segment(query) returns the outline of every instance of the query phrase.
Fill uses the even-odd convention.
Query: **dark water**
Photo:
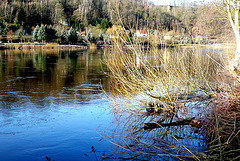
[[[108,90],[109,82],[107,77],[100,72],[105,68],[101,64],[103,57],[102,52],[90,53],[87,51],[57,51],[53,50],[47,51],[36,51],[32,50],[26,51],[11,51],[0,51],[0,149],[0,161],[6,161],[27,160],[42,161],[47,156],[53,160],[59,161],[94,160],[94,156],[91,151],[92,146],[99,151],[109,150],[111,146],[110,142],[100,140],[97,131],[104,129],[104,125],[108,124],[113,120],[109,112],[108,105],[102,90],[102,86]]]

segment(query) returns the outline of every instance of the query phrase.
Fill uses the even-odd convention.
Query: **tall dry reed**
[[[209,50],[200,46],[189,47],[183,46],[172,48],[168,47],[158,48],[155,46],[144,46],[134,43],[124,48],[121,44],[116,43],[111,50],[105,52],[105,63],[108,68],[108,73],[111,78],[112,91],[110,97],[113,109],[116,112],[122,117],[125,115],[121,112],[127,112],[127,123],[123,126],[126,131],[130,131],[130,134],[116,134],[116,136],[121,138],[122,142],[129,146],[120,145],[120,147],[128,151],[146,156],[156,156],[161,158],[171,157],[179,159],[185,159],[190,158],[196,160],[211,160],[219,158],[222,160],[224,155],[231,153],[231,147],[226,145],[232,143],[234,139],[238,139],[237,135],[239,134],[238,124],[239,120],[238,115],[238,97],[233,95],[239,93],[234,83],[237,79],[228,73],[226,66],[226,59],[220,51]],[[209,149],[201,150],[190,148],[194,144],[194,140],[186,140],[182,141],[182,139],[190,134],[192,136],[196,129],[192,131],[188,128],[183,128],[171,127],[158,129],[157,131],[143,131],[143,124],[147,122],[153,122],[157,124],[161,127],[162,123],[168,124],[180,119],[185,119],[191,116],[192,109],[198,106],[203,108],[197,112],[196,116],[201,115],[203,127],[199,133],[206,133],[203,135],[208,141],[206,147],[210,146]],[[151,115],[145,112],[149,105],[158,108],[158,112]],[[167,140],[173,140],[164,145],[156,144],[156,142],[164,142]],[[233,87],[232,89],[223,91],[222,88],[226,89]],[[226,101],[224,94],[228,96]],[[114,141],[112,137],[107,139]],[[231,81],[227,80],[231,77]],[[190,104],[193,102],[198,104]]]

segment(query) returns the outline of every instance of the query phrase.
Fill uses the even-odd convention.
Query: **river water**
[[[110,149],[112,145],[109,142],[101,140],[97,132],[104,130],[105,126],[110,124],[113,120],[108,107],[102,88],[108,89],[109,83],[108,77],[102,74],[103,67],[102,65],[103,55],[101,51],[94,53],[90,53],[86,50],[79,51],[37,50],[15,51],[8,50],[4,51],[0,51],[0,145],[0,160],[5,161],[28,160],[40,161],[45,160],[45,156],[57,161],[63,161],[96,160],[95,154],[91,152],[92,146],[98,151],[105,151]]]
[[[110,78],[105,74],[106,68],[102,62],[104,61],[104,52],[100,50],[93,52],[86,50],[6,50],[0,51],[0,161],[7,161],[30,160],[39,161],[46,160],[46,156],[52,160],[59,161],[71,161],[113,159],[123,160],[128,159],[148,160],[148,156],[144,152],[152,153],[159,159],[155,154],[159,153],[163,153],[162,160],[177,160],[176,158],[166,157],[170,153],[179,155],[188,153],[185,146],[191,150],[203,152],[207,149],[206,140],[197,129],[190,126],[181,126],[171,127],[166,129],[162,128],[147,131],[142,128],[147,121],[159,120],[159,116],[151,116],[137,113],[133,116],[129,113],[125,115],[121,113],[116,114],[111,110],[110,106],[112,106],[110,99],[106,95],[112,93],[110,90]],[[185,115],[192,117],[198,116],[209,101],[192,102],[194,103],[185,102],[186,110]],[[216,72],[216,67],[212,66],[207,69],[212,78]],[[171,57],[172,53],[165,51],[161,53],[166,60]],[[128,153],[129,146],[136,152],[141,151],[143,155]],[[150,55],[148,59],[153,59],[154,65],[158,66],[159,61]],[[115,143],[121,146],[120,150],[113,144]],[[206,50],[201,52],[212,53],[213,51]],[[119,107],[124,101],[121,97]],[[210,62],[206,59],[200,59],[203,61]],[[143,98],[137,95],[138,100]],[[215,52],[217,56],[219,59],[219,53]],[[142,107],[137,104],[137,108]]]

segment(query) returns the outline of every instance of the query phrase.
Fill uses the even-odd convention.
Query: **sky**
[[[200,1],[209,2],[213,0],[150,0],[156,5],[170,5],[168,4],[174,5],[174,3],[177,5],[181,5],[182,2],[189,2],[190,3],[195,1],[196,2],[202,2]]]

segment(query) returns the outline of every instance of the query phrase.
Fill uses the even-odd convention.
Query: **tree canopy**
[[[20,0],[5,0],[0,2],[0,34],[6,34],[11,30],[15,32],[22,28],[25,33],[30,34],[35,27],[43,24],[49,26],[45,28],[46,36],[41,38],[37,36],[38,32],[33,31],[33,40],[53,41],[57,37],[55,36],[61,37],[61,41],[66,41],[67,39],[65,35],[71,27],[77,31],[84,31],[89,32],[88,29],[96,27],[102,30],[103,33],[113,26],[124,26],[124,30],[129,30],[132,35],[137,30],[157,30],[162,33],[167,32],[172,30],[185,36],[190,37],[201,35],[209,37],[222,37],[223,34],[229,35],[228,31],[231,26],[225,17],[221,15],[219,11],[226,11],[226,6],[221,8],[217,4],[221,4],[219,0],[216,4],[196,5],[195,3],[189,4],[182,0],[182,6],[158,6],[153,4],[147,0]],[[93,34],[88,34],[89,40],[94,40],[99,37],[100,33],[96,34],[92,33]],[[230,11],[234,11],[233,7],[230,6]],[[66,33],[61,33],[64,27]],[[224,2],[228,2],[230,0],[224,0]],[[235,13],[231,12],[231,16]],[[52,29],[48,28],[52,25]]]

